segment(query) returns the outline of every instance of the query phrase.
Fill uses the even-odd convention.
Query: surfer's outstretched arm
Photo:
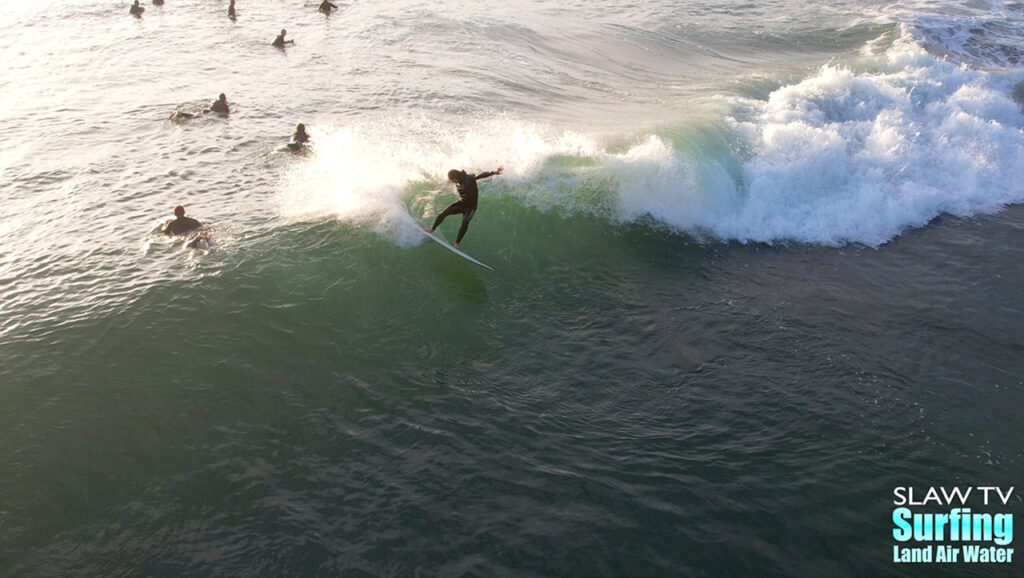
[[[503,170],[503,166],[499,166],[495,171],[491,171],[485,172],[479,174],[474,177],[476,180],[485,179],[494,176],[502,174]]]

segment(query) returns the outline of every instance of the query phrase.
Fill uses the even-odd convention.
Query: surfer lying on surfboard
[[[181,110],[177,110],[171,113],[169,119],[173,121],[181,121],[193,118],[201,114],[217,113],[220,116],[227,116],[230,111],[225,93],[221,93],[217,100],[213,101],[209,107],[197,113],[192,113]]]
[[[160,230],[166,235],[185,236],[183,247],[187,248],[209,250],[212,245],[213,238],[211,233],[207,231],[196,232],[203,226],[198,220],[185,216],[185,208],[178,204],[174,209],[175,218],[166,222],[162,225]]]
[[[303,123],[298,123],[290,141],[286,145],[288,149],[294,152],[300,152],[310,143],[310,138]]]
[[[169,235],[178,235],[190,232],[200,228],[202,225],[198,220],[185,216],[185,208],[180,205],[176,205],[173,210],[175,218],[166,222],[161,228],[163,233]]]
[[[500,166],[495,171],[485,172],[475,175],[469,174],[464,171],[453,169],[448,172],[448,179],[455,184],[460,199],[447,207],[437,217],[432,227],[424,230],[432,234],[448,215],[463,214],[462,223],[454,246],[457,250],[467,230],[469,223],[477,211],[479,193],[476,181],[482,179],[501,174],[504,166]]]

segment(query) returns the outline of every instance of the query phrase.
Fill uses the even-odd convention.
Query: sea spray
[[[314,142],[311,156],[296,159],[295,165],[283,175],[279,206],[282,216],[291,220],[314,219],[333,217],[348,223],[369,226],[380,234],[402,245],[410,245],[420,241],[411,231],[415,225],[410,215],[403,209],[401,198],[409,182],[423,178],[418,172],[413,157],[396,144],[403,142],[385,138],[373,127],[356,126],[340,129],[313,127]]]

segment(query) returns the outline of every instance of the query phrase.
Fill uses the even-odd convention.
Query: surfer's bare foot
[[[459,249],[459,245],[460,244],[456,243],[453,245],[455,249]]]
[[[434,229],[430,228],[424,228],[424,231],[432,234],[434,231]]]

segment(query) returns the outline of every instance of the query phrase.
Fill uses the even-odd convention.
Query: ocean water
[[[126,2],[0,3],[0,369],[0,576],[1019,576],[1020,564],[897,564],[892,561],[894,487],[1021,486],[1024,393],[1024,3],[990,1],[520,2],[342,1],[330,17],[316,12],[317,2],[239,1],[234,22],[220,0],[170,0],[132,18]],[[444,174],[453,167],[479,173],[504,165],[504,174],[481,182],[481,205],[461,247],[496,270],[479,270],[427,242],[416,231],[456,197]],[[177,203],[205,224],[215,241],[211,250],[193,250],[156,232]],[[233,113],[171,122],[172,111],[198,112],[223,91]],[[314,144],[305,155],[281,150],[298,121],[307,125]],[[280,51],[269,44],[282,27],[295,42]],[[1024,513],[1019,490],[1000,511]],[[450,218],[440,232],[453,241],[459,219]]]

